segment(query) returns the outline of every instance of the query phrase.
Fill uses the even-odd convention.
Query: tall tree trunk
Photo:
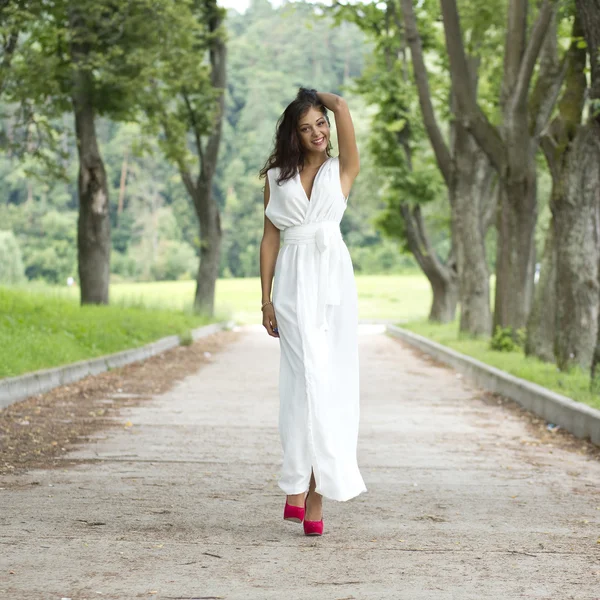
[[[447,146],[436,118],[431,96],[425,62],[413,7],[413,0],[402,0],[401,5],[406,37],[411,53],[413,70],[419,96],[419,102],[426,130],[435,155],[437,164],[447,186],[451,208],[452,241],[456,257],[453,273],[453,285],[458,284],[458,294],[460,305],[460,331],[473,335],[489,334],[491,326],[491,314],[489,296],[489,274],[487,266],[485,248],[485,206],[493,200],[489,195],[490,169],[489,161],[480,150],[469,132],[458,120],[453,123],[451,149]],[[473,99],[476,95],[477,81],[477,61],[472,58],[469,62],[469,76],[471,80]],[[452,105],[456,103],[454,87],[458,83],[453,79]]]
[[[453,321],[455,317],[458,300],[458,279],[453,248],[445,264],[438,259],[432,247],[426,232],[420,206],[410,207],[406,204],[401,204],[400,211],[406,230],[406,237],[407,245],[431,285],[433,298],[429,316],[430,321],[445,323]]]
[[[219,269],[222,234],[221,230],[219,209],[216,202],[212,196],[210,185],[206,186],[200,185],[197,189],[194,203],[200,226],[200,258],[194,304],[196,310],[211,316],[214,312],[214,304],[216,284]]]
[[[600,0],[576,0],[577,15],[581,22],[589,55],[591,68],[591,87],[589,95],[591,108],[590,121],[589,125],[591,132],[595,132],[596,140],[600,134]],[[597,332],[596,346],[592,362],[592,389],[596,389],[599,383],[598,364],[600,360],[600,322],[596,326]],[[595,145],[595,155],[588,158],[592,171],[590,179],[597,181],[599,177],[600,161],[597,145]],[[598,194],[599,186],[596,182],[596,191]]]
[[[575,364],[589,370],[595,347],[599,304],[598,263],[600,252],[600,124],[592,120],[586,126],[581,124],[587,84],[585,74],[586,50],[579,45],[582,34],[580,19],[577,15],[573,23],[572,40],[567,56],[565,89],[559,103],[559,112],[541,141],[553,182],[551,200],[552,220],[547,245],[555,248],[553,255],[555,272],[542,273],[544,281],[549,280],[550,289],[542,288],[538,296],[539,306],[531,323],[532,329],[531,336],[547,338],[553,334],[553,354],[560,369],[567,370]],[[555,318],[549,331],[542,332],[541,318],[536,317],[538,312],[546,319]],[[543,264],[544,272],[549,265]]]
[[[452,236],[455,248],[459,283],[460,320],[459,332],[474,335],[489,335],[491,328],[491,313],[489,289],[489,272],[486,258],[484,221],[483,214],[486,204],[492,201],[490,191],[491,167],[486,157],[468,131],[458,123],[454,125],[453,155],[455,168],[453,180],[449,188],[450,199],[452,210]]]
[[[549,118],[560,87],[560,66],[556,58],[556,28],[554,19],[555,5],[548,0],[542,2],[537,19],[527,40],[527,26],[528,0],[509,0],[504,62],[504,74],[501,98],[503,122],[500,130],[493,126],[478,105],[474,94],[455,0],[440,0],[454,93],[457,99],[456,117],[470,130],[498,173],[499,191],[498,251],[494,324],[518,329],[525,326],[531,303],[535,254],[534,235],[537,213],[535,157],[539,135]],[[529,94],[532,78],[543,46],[548,57],[541,61],[531,104]]]
[[[533,306],[528,319],[525,349],[526,355],[533,355],[546,362],[554,362],[554,342],[556,327],[556,270],[557,246],[554,231],[554,217],[550,222],[546,237],[539,279],[535,289]]]
[[[563,371],[576,364],[587,370],[590,369],[597,336],[599,291],[598,278],[598,259],[600,248],[600,125],[592,121],[579,129],[566,162],[560,187],[563,193],[554,208],[556,223],[557,246],[560,250],[557,255],[557,326],[555,342],[556,365]]]
[[[72,96],[79,161],[78,189],[79,195],[78,244],[78,266],[82,304],[107,304],[109,299],[110,252],[111,245],[110,238],[109,200],[105,167],[99,151],[95,127],[95,113],[93,103],[93,80],[89,70],[85,66],[87,55],[87,48],[84,44],[72,43],[71,53],[74,66]],[[80,26],[78,15],[74,12],[71,16],[71,26],[75,32]]]
[[[560,252],[558,256],[557,273],[559,283],[557,287],[558,305],[557,317],[556,358],[559,368],[568,369],[575,364],[587,369],[593,366],[597,340],[599,308],[600,206],[600,0],[576,1],[577,13],[573,29],[573,39],[584,35],[591,64],[590,117],[587,123],[579,126],[586,90],[585,73],[586,53],[573,42],[570,52],[575,58],[570,61],[570,70],[565,93],[560,105],[561,127],[556,153],[563,147],[567,147],[556,171],[561,175],[559,200],[555,205]],[[581,29],[575,30],[580,23]]]
[[[124,200],[125,196],[127,179],[128,169],[128,149],[126,146],[124,154],[122,165],[120,181],[118,202],[117,209],[117,224],[119,218],[123,211],[124,207]]]
[[[197,281],[194,304],[196,310],[212,316],[214,312],[215,289],[219,266],[222,232],[221,232],[219,208],[212,192],[212,186],[216,168],[221,136],[225,101],[224,92],[226,84],[226,45],[223,37],[217,34],[217,30],[221,27],[223,14],[217,7],[215,0],[206,0],[210,10],[209,29],[214,38],[210,49],[211,79],[212,88],[218,91],[217,109],[212,131],[208,140],[205,151],[200,153],[201,157],[200,172],[193,196],[196,213],[199,221],[201,246],[200,251],[200,263],[197,275]]]
[[[535,163],[533,159],[528,157],[528,163],[523,177],[512,181],[507,177],[501,177],[499,183],[498,238],[497,247],[495,305],[493,326],[511,327],[517,329],[525,327],[531,307],[535,260],[535,230],[537,219],[537,199]]]

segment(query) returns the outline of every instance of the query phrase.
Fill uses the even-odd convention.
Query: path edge
[[[581,439],[589,439],[592,443],[600,445],[600,411],[570,398],[559,394],[539,385],[517,377],[414,333],[394,325],[388,325],[386,329],[388,334],[405,342],[431,356],[437,360],[452,367],[478,386],[492,392],[510,398],[526,409],[549,422],[558,425]]]
[[[126,350],[92,359],[84,360],[53,368],[40,370],[10,378],[0,379],[0,409],[31,396],[47,392],[57,387],[78,381],[90,375],[95,375],[119,367],[146,359],[182,344],[179,335],[171,335],[140,347]],[[219,322],[190,330],[193,341],[232,327],[232,322]]]

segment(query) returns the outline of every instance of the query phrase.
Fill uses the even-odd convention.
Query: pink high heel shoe
[[[293,506],[287,503],[287,498],[284,509],[284,520],[297,523],[301,523],[304,519],[305,511],[304,507]]]
[[[323,519],[319,521],[310,521],[304,520],[303,522],[304,532],[306,536],[320,536],[323,534],[323,530],[324,526]]]
[[[324,524],[322,517],[320,521],[309,521],[305,519],[303,522],[304,534],[307,536],[320,536],[323,534]],[[305,507],[306,505],[306,499],[305,501]]]

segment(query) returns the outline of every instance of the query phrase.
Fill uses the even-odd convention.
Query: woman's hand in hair
[[[323,92],[317,92],[317,98],[325,107],[333,112],[335,120],[338,140],[340,167],[340,174],[343,193],[347,196],[359,171],[360,165],[359,156],[353,123],[349,108],[345,100],[341,97],[334,94]]]

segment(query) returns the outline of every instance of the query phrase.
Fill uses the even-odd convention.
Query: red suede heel
[[[320,536],[323,534],[323,530],[324,526],[323,519],[319,521],[310,521],[304,520],[303,524],[304,530],[305,535],[310,536]]]
[[[321,536],[323,533],[324,524],[322,519],[318,521],[310,521],[304,520],[303,523],[304,531],[305,535],[310,536]],[[305,501],[305,507],[306,509],[306,504],[309,494],[307,494]]]
[[[284,510],[284,520],[297,523],[301,523],[304,519],[305,511],[304,507],[293,506],[288,504],[286,499]]]

